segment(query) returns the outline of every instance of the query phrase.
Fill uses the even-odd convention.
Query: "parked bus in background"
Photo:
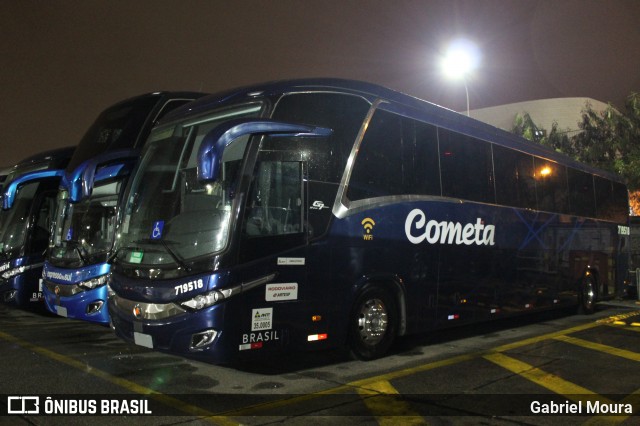
[[[171,114],[151,132],[136,170],[128,185],[112,266],[110,315],[118,336],[143,346],[216,363],[287,349],[318,349],[346,345],[358,359],[373,359],[384,355],[397,336],[544,309],[574,306],[591,313],[597,300],[613,296],[621,288],[627,268],[625,253],[628,243],[628,195],[625,185],[615,176],[584,165],[511,134],[430,103],[371,84],[339,80],[300,80],[266,84],[203,98]]]
[[[61,316],[109,325],[109,318],[106,305],[108,290],[109,259],[115,234],[115,221],[122,189],[126,184],[126,180],[138,157],[139,151],[154,124],[168,112],[203,95],[191,92],[157,92],[128,99],[111,106],[101,113],[82,139],[67,169],[67,173],[60,186],[55,223],[43,272],[45,302],[48,310]]]
[[[4,183],[2,205],[0,216],[0,291],[3,301],[17,304],[23,307],[42,305],[42,291],[40,287],[40,281],[45,253],[48,245],[49,235],[55,209],[56,196],[60,180],[75,148],[69,147],[40,153],[20,162],[11,169]]]

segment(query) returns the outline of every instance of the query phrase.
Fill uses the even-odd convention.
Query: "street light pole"
[[[467,115],[470,116],[470,103],[468,85],[467,81],[470,74],[478,65],[480,56],[479,51],[474,44],[466,40],[457,40],[451,44],[442,60],[442,67],[443,71],[447,77],[454,79],[462,80],[465,90],[466,97]]]
[[[463,78],[463,83],[465,88],[466,96],[466,102],[467,112],[467,116],[470,116],[470,106],[469,95],[468,86],[466,82],[466,78]]]

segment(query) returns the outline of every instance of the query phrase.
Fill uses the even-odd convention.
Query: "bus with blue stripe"
[[[44,290],[46,307],[50,311],[64,317],[82,319],[105,324],[110,322],[105,304],[109,294],[108,280],[109,266],[105,259],[105,254],[111,250],[115,231],[115,218],[120,200],[121,190],[138,158],[138,152],[131,150],[119,150],[101,154],[83,163],[70,175],[65,176],[58,195],[56,220],[52,241],[42,275],[45,282]],[[53,265],[64,263],[66,267],[58,267]],[[74,250],[68,250],[72,246]]]
[[[140,149],[154,124],[166,113],[190,102],[203,94],[190,92],[157,92],[139,96],[119,102],[102,112],[84,136],[68,166],[59,189],[54,227],[43,271],[45,305],[49,311],[60,316],[108,325],[109,319],[106,303],[109,293],[108,281],[110,268],[108,263],[115,235],[115,224],[122,191],[129,175],[138,158]]]
[[[551,150],[434,104],[369,83],[331,79],[285,81],[238,89],[200,99],[186,109],[176,110],[152,131],[127,188],[113,261],[109,309],[113,328],[119,337],[142,346],[215,363],[227,362],[289,350],[316,350],[347,346],[356,358],[370,360],[384,355],[398,336],[536,311],[574,306],[591,313],[597,302],[621,293],[627,269],[629,234],[627,189],[617,176],[583,165]]]
[[[54,215],[57,190],[64,171],[74,151],[73,146],[44,152],[25,159],[11,168],[4,183],[0,216],[0,293],[4,302],[28,308],[41,308],[43,299],[41,278],[44,259]]]

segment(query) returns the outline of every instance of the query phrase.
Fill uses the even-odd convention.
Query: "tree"
[[[610,105],[600,113],[596,112],[587,104],[582,114],[582,121],[577,124],[582,131],[574,137],[574,144],[577,152],[576,159],[582,162],[619,174],[627,183],[631,191],[640,190],[640,95],[633,93],[627,99],[625,104],[626,114],[622,114]]]
[[[514,126],[512,132],[525,138],[539,143],[564,154],[575,158],[577,154],[573,143],[564,131],[559,130],[557,120],[552,123],[551,131],[547,132],[544,128],[537,126],[533,121],[529,114],[525,113],[516,115]]]
[[[626,182],[632,195],[631,199],[640,205],[640,94],[631,92],[625,103],[625,114],[621,113],[610,105],[602,112],[594,111],[589,103],[585,104],[578,126],[582,131],[569,139],[566,134],[558,131],[556,122],[553,123],[552,128],[548,135],[546,131],[534,123],[529,114],[518,115],[515,120],[513,132],[568,155],[581,162],[619,174]]]

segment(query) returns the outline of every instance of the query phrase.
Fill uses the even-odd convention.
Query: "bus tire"
[[[370,286],[363,290],[356,299],[349,319],[348,342],[351,353],[355,358],[366,361],[378,358],[385,355],[395,339],[397,332],[398,319],[396,302],[390,292],[379,286]]]
[[[578,313],[583,314],[590,314],[594,313],[597,300],[597,284],[595,276],[589,272],[581,281],[579,293],[579,300]]]

